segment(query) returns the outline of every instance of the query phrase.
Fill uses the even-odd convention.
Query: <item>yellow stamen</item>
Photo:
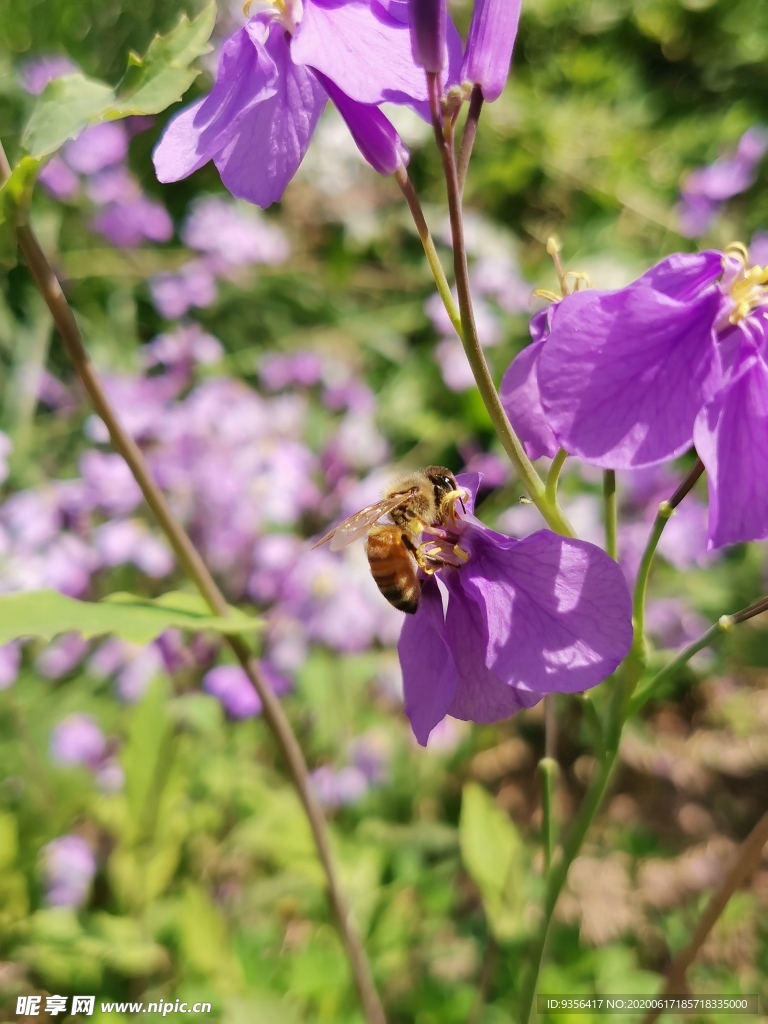
[[[730,323],[735,325],[745,318],[758,306],[768,304],[768,267],[749,266],[749,256],[747,248],[740,242],[732,242],[725,249],[726,254],[737,260],[742,265],[742,271],[728,287],[728,292],[735,305],[728,317]]]
[[[557,236],[550,236],[547,240],[546,247],[547,253],[552,257],[560,288],[560,295],[548,289],[538,289],[534,291],[533,295],[555,302],[581,289],[582,285],[586,288],[593,288],[588,274],[584,273],[564,270],[560,256],[561,244]]]

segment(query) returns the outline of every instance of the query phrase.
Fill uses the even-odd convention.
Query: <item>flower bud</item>
[[[351,99],[324,75],[316,72],[317,76],[346,123],[360,152],[367,162],[381,175],[390,175],[400,168],[407,166],[409,153],[392,124],[376,106],[360,103]]]
[[[411,46],[414,62],[429,72],[440,72],[446,64],[446,0],[409,0]]]
[[[509,70],[520,14],[521,0],[476,0],[469,31],[460,80],[479,86],[485,101],[495,101],[503,90]]]

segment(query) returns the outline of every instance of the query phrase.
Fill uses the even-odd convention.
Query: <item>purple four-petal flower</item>
[[[498,721],[535,704],[550,692],[579,692],[598,684],[613,672],[628,651],[632,640],[631,601],[623,575],[617,564],[597,546],[542,530],[520,541],[494,532],[470,514],[459,517],[454,540],[470,558],[458,568],[446,568],[424,581],[418,612],[405,620],[398,647],[403,676],[406,712],[418,741],[425,746],[430,732],[446,715],[482,723]],[[479,474],[461,476],[458,483],[474,492],[479,482]]]

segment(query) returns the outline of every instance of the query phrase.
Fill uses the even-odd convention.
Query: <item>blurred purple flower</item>
[[[749,249],[749,261],[751,265],[762,266],[768,265],[768,231],[754,233]]]
[[[68,674],[82,661],[88,649],[88,644],[79,633],[67,633],[58,637],[45,647],[35,660],[35,670],[47,679],[58,679]]]
[[[481,723],[498,721],[535,704],[550,692],[580,692],[606,679],[628,652],[632,639],[631,600],[621,571],[615,562],[596,546],[541,530],[521,541],[493,532],[470,514],[459,518],[444,540],[447,551],[458,543],[469,558],[456,569],[446,568],[423,582],[419,611],[405,619],[398,647],[402,669],[406,711],[418,741],[424,746],[434,726],[446,715]],[[475,490],[478,481],[466,476],[458,482]]]
[[[167,319],[175,319],[184,315],[191,307],[204,308],[214,303],[219,295],[215,275],[204,260],[196,259],[187,263],[174,273],[165,273],[157,274],[149,280],[148,285],[153,304],[160,315]]]
[[[484,100],[493,102],[501,95],[508,76],[521,8],[521,0],[475,0],[460,80],[480,87]]]
[[[70,200],[76,197],[80,190],[80,180],[78,176],[66,163],[60,155],[56,154],[43,166],[39,174],[38,180],[54,198],[61,200]]]
[[[126,204],[141,196],[141,188],[137,180],[125,164],[114,164],[88,178],[85,184],[85,190],[88,197],[93,203],[99,206],[112,203]]]
[[[101,234],[115,247],[132,248],[139,246],[144,241],[159,243],[168,241],[173,236],[173,223],[166,209],[161,203],[141,195],[133,199],[111,203],[99,212],[91,224],[93,230]]]
[[[320,382],[322,374],[322,361],[317,353],[310,351],[300,351],[292,354],[278,353],[270,353],[260,361],[258,369],[260,381],[268,390],[277,391],[293,386],[312,387]]]
[[[390,763],[392,752],[392,746],[389,736],[385,731],[373,729],[360,736],[351,746],[350,755],[351,765],[362,773],[368,783],[372,785],[380,785],[388,780],[390,773]]]
[[[116,676],[115,683],[118,696],[121,701],[130,704],[139,701],[154,678],[164,671],[164,661],[161,653],[156,644],[152,643],[144,648],[131,646],[128,650],[128,656]]]
[[[181,236],[186,245],[212,257],[222,269],[253,264],[278,264],[286,260],[290,252],[289,243],[280,227],[270,222],[252,206],[238,205],[222,197],[209,195],[198,197],[194,202],[186,220]]]
[[[109,759],[102,764],[98,769],[96,773],[95,779],[97,787],[103,792],[109,794],[113,794],[119,792],[123,789],[125,781],[125,774],[123,769],[119,763],[113,759]]]
[[[143,353],[143,359],[145,367],[162,366],[191,366],[197,364],[204,366],[211,366],[219,361],[224,354],[221,342],[202,328],[199,324],[185,324],[172,331],[165,331],[152,339],[145,347]]]
[[[12,685],[18,676],[21,658],[21,653],[19,645],[17,641],[12,641],[0,646],[0,690],[6,689]]]
[[[79,461],[80,476],[85,486],[83,501],[86,508],[90,510],[99,509],[110,515],[124,515],[134,510],[141,500],[141,492],[122,456],[90,449],[83,453]]]
[[[319,801],[324,807],[332,809],[357,803],[365,796],[368,790],[368,781],[364,773],[358,768],[354,766],[349,766],[339,769],[334,769],[329,766],[322,766],[310,773],[310,781]]]
[[[238,665],[220,665],[208,671],[203,678],[203,689],[218,699],[227,714],[232,718],[239,719],[254,717],[260,714],[262,709],[261,701],[244,670]]]
[[[170,122],[153,155],[159,180],[178,181],[213,159],[229,192],[263,207],[279,200],[302,160],[331,88],[342,113],[365,156],[383,168],[389,150],[388,174],[407,157],[402,143],[375,106],[385,101],[422,104],[426,97],[424,75],[411,59],[407,25],[388,9],[398,5],[354,0],[343,5],[327,5],[317,0],[293,0],[280,11],[260,12],[230,38],[223,47],[216,83],[210,95],[182,111]],[[392,133],[382,133],[382,122]]]
[[[679,212],[681,233],[687,237],[697,237],[705,233],[725,200],[747,190],[755,181],[758,166],[768,149],[768,127],[757,125],[747,130],[742,136],[734,153],[721,157],[712,164],[690,173],[685,180],[681,193]]]
[[[103,761],[107,745],[105,736],[91,715],[74,713],[68,715],[57,724],[52,733],[50,747],[50,754],[53,761],[58,764],[84,765],[95,771]]]
[[[112,520],[99,526],[94,533],[95,547],[103,564],[112,567],[123,564],[132,563],[153,579],[170,574],[175,564],[172,553],[164,540],[152,534],[142,520],[132,519],[130,520]]]
[[[19,73],[20,82],[25,91],[33,95],[40,95],[49,82],[61,77],[75,73],[79,70],[76,64],[67,56],[54,54],[33,58],[26,61],[20,66]]]
[[[96,870],[96,861],[90,845],[78,835],[67,835],[49,842],[41,851],[47,903],[51,906],[78,908],[86,902]]]
[[[63,158],[73,171],[86,175],[92,175],[125,160],[128,152],[129,135],[121,121],[110,121],[85,128],[77,138],[67,144],[62,151]]]

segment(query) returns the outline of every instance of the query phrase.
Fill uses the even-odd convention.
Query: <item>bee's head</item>
[[[443,467],[435,466],[430,466],[425,470],[425,474],[432,483],[435,489],[435,495],[439,505],[442,498],[450,493],[458,490],[458,486],[454,476],[449,470]]]

